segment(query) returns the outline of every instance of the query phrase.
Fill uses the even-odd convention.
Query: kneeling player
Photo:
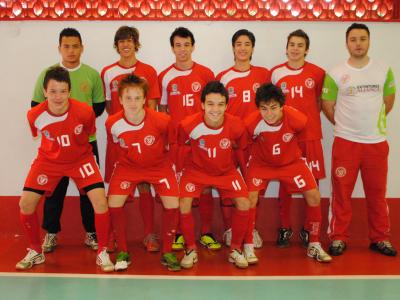
[[[247,136],[244,126],[239,118],[225,113],[227,106],[228,94],[223,84],[217,81],[211,81],[204,88],[201,95],[201,103],[203,111],[190,116],[185,119],[180,123],[178,131],[178,143],[180,152],[185,153],[185,148],[189,150],[190,156],[186,157],[184,163],[178,161],[178,165],[183,165],[183,170],[180,182],[180,207],[181,215],[180,224],[186,243],[185,255],[181,261],[182,268],[191,268],[198,259],[196,248],[194,232],[194,223],[191,209],[193,198],[199,197],[203,189],[211,186],[217,188],[222,197],[233,198],[236,208],[233,214],[232,223],[232,235],[231,250],[229,261],[242,268],[246,268],[249,264],[240,250],[247,227],[249,205],[247,188],[242,177],[236,168],[233,158],[234,150],[239,158],[242,167],[244,166],[243,151],[247,146]]]
[[[161,263],[172,271],[180,271],[180,266],[175,255],[171,252],[171,248],[179,218],[179,190],[174,170],[166,152],[170,116],[143,107],[146,101],[147,85],[144,80],[134,75],[128,75],[119,84],[119,95],[123,110],[109,117],[106,122],[107,136],[119,145],[119,161],[113,172],[108,193],[112,224],[120,252],[117,256],[115,270],[125,270],[131,262],[127,247],[125,218],[123,212],[123,206],[127,198],[139,183],[145,182],[153,185],[160,196],[164,207],[163,214],[163,243]]]
[[[253,141],[251,156],[246,176],[246,182],[249,189],[250,211],[257,205],[259,191],[267,187],[270,180],[278,180],[282,182],[293,192],[302,192],[307,204],[305,228],[310,234],[310,240],[306,254],[320,262],[329,262],[333,259],[322,249],[319,239],[321,222],[320,195],[314,177],[301,156],[301,151],[297,142],[297,136],[306,125],[307,118],[304,114],[289,106],[284,105],[285,99],[281,90],[272,84],[264,84],[256,91],[256,103],[258,110],[250,115],[245,121],[246,128]],[[250,236],[247,240],[251,241]]]
[[[74,180],[79,189],[86,192],[93,206],[95,213],[95,222],[99,245],[97,257],[97,264],[106,272],[113,271],[114,267],[106,250],[106,246],[110,223],[107,202],[105,195],[103,181],[92,152],[91,146],[88,141],[90,135],[95,134],[95,116],[91,107],[85,104],[69,98],[71,84],[68,71],[61,67],[55,67],[46,73],[43,85],[47,100],[31,109],[28,113],[28,119],[34,138],[40,132],[42,136],[41,143],[37,156],[32,164],[24,186],[20,202],[20,218],[30,242],[28,254],[21,261],[16,264],[16,269],[28,269],[37,264],[43,263],[45,258],[41,248],[39,227],[36,209],[39,201],[43,194],[51,194],[58,183],[65,175]]]

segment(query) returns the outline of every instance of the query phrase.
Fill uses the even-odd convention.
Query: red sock
[[[40,238],[40,229],[37,215],[36,210],[34,213],[30,214],[25,214],[21,212],[20,213],[20,221],[24,229],[29,241],[30,245],[29,247],[34,250],[38,253],[42,253]]]
[[[142,216],[144,227],[144,235],[146,236],[154,232],[154,201],[152,195],[147,191],[141,192],[143,191],[140,192],[139,201],[140,211]]]
[[[189,214],[180,214],[180,226],[185,240],[186,248],[187,249],[196,249],[194,229],[194,222],[192,212],[187,213]]]
[[[119,250],[124,252],[128,252],[127,244],[126,223],[126,217],[123,210],[123,207],[110,207],[109,210],[110,211],[111,223],[112,230],[114,234],[114,238],[116,239]]]
[[[240,210],[236,208],[233,210],[232,219],[232,235],[231,250],[236,249],[240,249],[247,231],[249,220],[249,210],[243,211]]]
[[[231,199],[221,199],[221,209],[224,225],[226,230],[230,229],[232,226],[232,214],[233,204]]]
[[[178,208],[174,208],[176,209],[164,209],[163,212],[162,233],[162,237],[163,241],[162,248],[163,253],[171,252],[172,250],[172,244],[175,238],[176,233],[179,220],[179,212]]]
[[[211,191],[210,193],[204,194],[203,193],[200,197],[199,206],[199,210],[202,227],[201,225],[201,232],[202,234],[209,233],[211,232],[211,228],[213,216],[214,208],[214,203]]]
[[[256,211],[257,208],[256,207],[254,208],[250,208],[249,210],[248,227],[245,235],[244,242],[246,244],[252,244],[254,243],[253,238],[253,230],[255,229]]]
[[[279,194],[279,212],[281,224],[281,227],[285,228],[289,228],[291,227],[290,214],[291,205],[292,201],[292,197],[291,194],[287,193],[286,189],[280,183]]]
[[[306,213],[305,228],[309,233],[309,242],[319,242],[322,215],[321,217],[321,207],[319,206],[315,207],[307,206],[306,209]]]
[[[95,222],[96,232],[98,240],[98,253],[99,253],[107,247],[108,240],[110,229],[110,215],[108,210],[107,212],[103,213],[95,213]]]

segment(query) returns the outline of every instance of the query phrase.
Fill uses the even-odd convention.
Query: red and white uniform
[[[239,151],[244,150],[247,146],[247,137],[245,129],[240,119],[229,114],[225,114],[224,122],[220,128],[210,128],[204,123],[204,113],[198,113],[188,117],[180,123],[178,131],[178,143],[180,147],[190,146],[190,156],[185,161],[180,184],[181,197],[199,197],[202,189],[209,186],[213,186],[217,188],[223,196],[230,197],[247,197],[247,188],[241,175],[237,170],[233,159],[234,151]]]
[[[139,124],[131,124],[124,116],[123,110],[109,117],[106,122],[106,128],[109,139],[114,141],[119,148],[119,161],[116,165],[110,181],[109,195],[129,195],[138,183],[145,182],[153,184],[157,192],[162,196],[179,196],[179,191],[174,172],[172,168],[172,164],[168,158],[166,148],[167,144],[170,119],[168,115],[151,110],[146,108],[144,120]]]
[[[285,95],[285,104],[293,107],[305,114],[308,120],[306,126],[303,131],[299,133],[298,137],[299,145],[302,151],[302,155],[307,159],[307,163],[316,178],[320,179],[325,177],[325,173],[323,152],[321,143],[322,135],[319,100],[321,94],[325,73],[323,69],[307,61],[300,69],[293,69],[286,62],[275,67],[271,71],[271,82],[275,85],[280,87]]]
[[[111,101],[110,115],[114,114],[122,110],[122,107],[119,100],[118,89],[119,83],[127,74],[133,74],[146,80],[148,86],[148,90],[146,99],[160,99],[160,94],[156,70],[151,66],[140,61],[138,61],[131,67],[127,68],[122,66],[117,62],[103,68],[101,75],[105,92],[106,101]],[[112,141],[108,140],[107,145],[105,169],[105,181],[108,183],[116,162],[118,160],[117,155],[117,151]]]
[[[93,110],[89,105],[80,102],[73,99],[69,99],[69,106],[67,112],[59,116],[53,115],[49,112],[47,101],[41,103],[30,110],[27,115],[33,137],[37,137],[39,132],[42,134],[41,144],[38,150],[38,154],[32,165],[25,183],[25,187],[51,192],[55,188],[62,176],[69,176],[75,181],[79,189],[103,181],[96,163],[94,159],[91,146],[88,141],[90,135],[94,135],[96,130],[95,125],[95,116]]]
[[[255,94],[259,86],[270,81],[270,71],[266,68],[255,66],[251,66],[249,70],[245,71],[239,71],[232,67],[222,72],[217,75],[217,80],[224,84],[224,85],[228,91],[229,95],[228,107],[227,112],[240,118],[243,119],[249,115],[249,114],[257,109],[255,102]]]
[[[208,68],[195,62],[190,70],[180,70],[173,64],[159,74],[159,84],[161,88],[161,96],[160,105],[168,105],[168,111],[171,116],[172,124],[176,127],[185,117],[201,111],[201,91],[208,82],[215,79],[213,72]]]
[[[307,117],[297,110],[289,106],[283,106],[283,117],[282,122],[276,126],[267,125],[258,111],[251,114],[245,121],[246,128],[253,141],[251,149],[251,157],[247,172],[246,181],[250,191],[256,191],[265,188],[270,180],[275,179],[285,182],[291,191],[305,191],[317,187],[314,178],[304,162],[301,158],[301,151],[298,145],[297,135],[305,128],[307,121]]]

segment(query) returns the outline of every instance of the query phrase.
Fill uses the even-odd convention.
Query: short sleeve
[[[336,101],[337,99],[338,91],[338,87],[334,79],[328,74],[326,74],[323,85],[322,94],[321,98],[326,101]]]

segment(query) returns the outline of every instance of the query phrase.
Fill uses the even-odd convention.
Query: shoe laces
[[[44,242],[45,244],[49,244],[53,242],[56,238],[56,234],[51,233],[47,233],[45,236]]]
[[[103,248],[103,249],[98,255],[99,259],[100,258],[102,266],[103,265],[108,265],[112,264],[112,263],[109,256],[107,252],[107,248]]]
[[[393,248],[393,247],[390,241],[386,240],[384,241],[382,241],[377,243],[378,245],[379,246],[383,248]]]
[[[239,257],[242,257],[243,255],[242,251],[241,251],[238,249],[233,249],[231,252],[231,256],[235,259]]]
[[[344,246],[344,242],[341,240],[335,240],[332,242],[332,246],[335,248],[342,247]]]

